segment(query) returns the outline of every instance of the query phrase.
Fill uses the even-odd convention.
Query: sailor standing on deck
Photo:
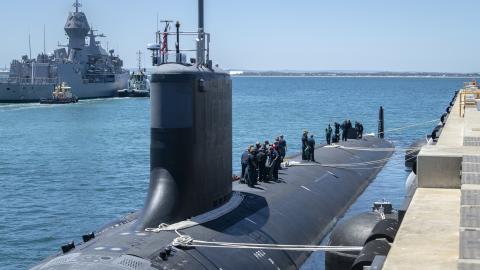
[[[262,146],[259,150],[256,157],[257,157],[258,171],[258,181],[260,182],[264,182],[267,180],[265,179],[266,173],[266,167],[267,155],[264,147]]]
[[[335,131],[334,138],[333,142],[336,143],[338,143],[340,138],[340,134],[339,136],[340,130],[340,124],[336,122],[334,124]]]
[[[270,176],[274,181],[278,181],[278,167],[276,166],[279,166],[279,155],[277,150],[275,149],[275,145],[274,145],[270,147],[269,155],[270,163]]]
[[[315,162],[314,154],[315,148],[315,144],[314,135],[311,135],[309,139],[308,137],[308,146],[310,150],[309,151],[309,160]]]
[[[350,120],[348,120],[347,123],[347,132],[346,139],[347,139],[350,133],[353,129],[352,124]]]
[[[256,156],[255,149],[254,147],[250,147],[249,151],[248,162],[247,169],[248,167],[247,176],[247,184],[249,187],[253,187],[256,183],[257,177],[256,171],[257,167],[256,162]]]
[[[284,157],[286,156],[287,146],[286,140],[284,139],[284,135],[280,135],[279,140],[279,145],[280,162],[283,162]]]
[[[308,156],[306,152],[306,149],[308,145],[308,131],[306,130],[304,130],[302,138],[302,160],[308,160]]]
[[[249,148],[248,148],[242,153],[241,158],[241,169],[242,167],[241,175],[241,181],[245,181],[246,171],[248,163],[249,152]]]
[[[328,126],[325,130],[326,134],[326,140],[328,145],[332,144],[331,143],[332,128],[331,127],[329,123]]]

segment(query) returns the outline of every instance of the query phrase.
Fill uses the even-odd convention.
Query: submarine
[[[329,232],[337,221],[374,178],[391,156],[393,144],[383,138],[383,118],[379,120],[382,128],[379,137],[369,136],[315,149],[315,157],[319,162],[302,162],[300,154],[289,157],[288,166],[280,170],[280,181],[261,183],[253,188],[232,180],[232,81],[228,73],[214,65],[209,52],[210,35],[204,31],[203,0],[198,0],[198,32],[180,32],[179,25],[174,33],[156,32],[156,43],[147,45],[151,51],[154,70],[151,76],[151,110],[150,179],[148,195],[143,208],[111,222],[96,231],[84,234],[82,243],[69,242],[59,248],[59,252],[30,269],[39,270],[95,269],[116,270],[200,269],[299,269],[314,249]],[[187,61],[179,45],[181,35],[194,36],[196,43],[196,58]],[[178,37],[173,54],[164,44],[171,35]],[[381,151],[364,151],[372,148],[387,150]]]

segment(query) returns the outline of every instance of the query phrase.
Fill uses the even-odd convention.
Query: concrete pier
[[[418,186],[382,269],[386,270],[409,269],[480,269],[480,114],[473,100],[464,105],[460,100],[461,90],[457,97],[436,145],[427,145],[422,148],[417,159],[417,172]]]

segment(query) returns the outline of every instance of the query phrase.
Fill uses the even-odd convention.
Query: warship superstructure
[[[68,37],[69,44],[55,50],[53,54],[40,53],[35,59],[25,55],[19,60],[15,60],[11,62],[8,78],[0,78],[0,102],[37,102],[43,98],[49,98],[56,84],[60,82],[66,82],[72,87],[74,95],[81,99],[90,98],[111,97],[115,96],[118,90],[127,87],[129,72],[123,68],[123,61],[117,56],[113,50],[106,51],[96,39],[98,37],[106,37],[102,34],[96,34],[94,29],[89,26],[85,13],[79,10],[81,4],[77,1],[73,4],[75,11],[69,13],[64,29]]]

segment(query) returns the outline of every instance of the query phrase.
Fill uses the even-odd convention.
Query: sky
[[[480,72],[480,38],[477,12],[480,8],[480,0],[408,0],[396,1],[374,0],[292,0],[205,0],[205,30],[211,33],[211,59],[225,69],[247,70],[350,71],[419,71],[442,72]],[[180,20],[182,31],[194,31],[197,27],[197,0],[81,0],[90,25],[108,37],[101,39],[103,47],[113,48],[124,61],[126,67],[136,67],[138,49],[144,53],[142,58],[147,67],[151,66],[146,44],[155,41],[154,33],[157,27],[157,13],[160,19]],[[28,53],[28,34],[32,36],[32,56],[43,51],[43,25],[46,29],[46,50],[51,53],[59,44],[66,44],[67,40],[63,28],[69,11],[73,10],[73,0],[16,0],[12,1],[2,1],[0,11],[0,32],[2,39],[0,54],[0,68],[9,65],[10,61]],[[181,48],[193,48],[193,43],[182,39]]]

